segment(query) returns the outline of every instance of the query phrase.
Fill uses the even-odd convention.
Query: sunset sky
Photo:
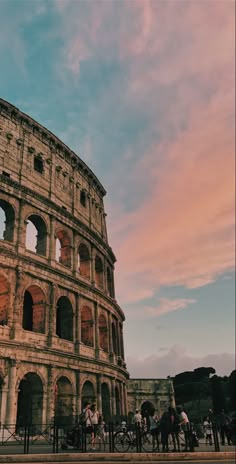
[[[235,90],[234,80],[235,64],[235,6],[232,0],[101,0],[97,1],[61,0],[0,0],[0,96],[30,115],[60,138],[82,158],[96,174],[108,192],[105,199],[109,241],[117,258],[115,271],[116,297],[126,316],[124,335],[127,366],[132,377],[163,377],[204,365],[215,367],[219,375],[228,374],[235,368],[234,234],[235,206],[234,194]]]

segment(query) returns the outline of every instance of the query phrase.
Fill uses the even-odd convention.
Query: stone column
[[[106,259],[104,259],[103,266],[104,267],[103,274],[103,288],[105,292],[106,293],[108,294],[107,276],[107,264]]]
[[[124,361],[124,346],[123,331],[123,326],[124,325],[120,324],[120,333],[121,349],[121,356]]]
[[[80,349],[81,334],[80,327],[80,319],[79,300],[79,295],[80,294],[76,293],[75,298],[75,338],[74,349],[76,353],[79,353]]]
[[[108,313],[108,322],[109,340],[109,356],[110,362],[114,362],[114,352],[113,348],[112,331],[112,318],[111,313]]]
[[[94,303],[95,323],[95,357],[98,358],[99,358],[99,348],[100,350],[99,343],[99,333],[98,316],[98,306],[96,302]]]
[[[112,409],[112,415],[116,415],[117,411],[116,410],[116,397],[115,393],[116,381],[114,377],[111,381],[111,395],[112,405],[111,403]]]
[[[77,418],[82,411],[81,396],[81,378],[80,371],[76,371],[75,375],[76,377],[76,396],[75,413]]]
[[[23,290],[23,283],[24,273],[21,267],[17,265],[16,270],[16,277],[15,286],[14,299],[13,304],[12,313],[9,319],[9,324],[11,327],[10,338],[13,339],[15,338],[17,329],[20,329],[22,326],[23,304],[24,299]]]
[[[76,244],[76,233],[77,232],[73,231],[73,238],[72,255],[72,271],[74,275],[76,275],[78,267],[78,250]]]
[[[122,406],[123,414],[126,415],[127,415],[127,388],[125,383],[123,383],[122,388]]]
[[[4,382],[1,391],[1,404],[0,425],[6,423],[6,415],[7,403],[8,389]]]
[[[97,408],[100,413],[102,413],[102,404],[101,387],[101,375],[99,374],[97,374]]]
[[[49,305],[48,324],[48,338],[47,340],[48,346],[52,346],[52,343],[53,335],[55,335],[55,321],[56,303],[55,298],[56,290],[56,286],[54,283],[50,282],[50,300]]]
[[[51,424],[54,417],[55,412],[54,407],[55,409],[54,398],[54,394],[53,375],[53,366],[51,365],[50,364],[47,368],[47,377],[48,375],[47,382],[47,401],[46,420],[46,424]]]
[[[52,265],[52,263],[56,258],[56,247],[55,228],[55,221],[53,217],[51,215],[50,217],[50,230],[49,235],[50,233],[49,242],[49,252],[48,256],[49,264]]]
[[[91,269],[90,267],[91,273],[91,281],[92,285],[95,285],[95,260],[93,247],[92,246],[91,253],[91,265],[90,263]]]
[[[17,253],[19,252],[20,248],[20,247],[25,248],[25,227],[26,225],[23,216],[23,205],[25,204],[24,200],[20,199],[19,202],[19,209],[17,225],[17,244],[16,242]]]
[[[13,359],[9,359],[8,378],[8,387],[7,402],[6,415],[6,419],[5,421],[6,425],[11,425],[15,424],[16,420],[15,414],[16,406],[16,377],[17,361]]]

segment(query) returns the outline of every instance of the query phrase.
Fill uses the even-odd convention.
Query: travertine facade
[[[160,415],[166,410],[168,406],[175,407],[175,401],[173,383],[172,379],[144,379],[138,378],[128,380],[127,386],[128,408],[128,413],[131,414],[137,409],[141,410],[143,415],[149,415],[155,408]]]
[[[48,130],[7,102],[0,100],[0,210],[5,222],[0,240],[0,418],[2,424],[49,423],[54,416],[68,418],[80,414],[82,403],[87,399],[96,399],[98,407],[108,417],[117,414],[127,414],[127,395],[126,386],[128,375],[124,359],[123,336],[124,314],[115,299],[114,280],[114,269],[115,257],[108,244],[103,200],[105,190],[86,164]]]

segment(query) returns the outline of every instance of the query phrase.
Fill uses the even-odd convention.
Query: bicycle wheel
[[[116,432],[114,436],[114,447],[115,451],[120,452],[127,452],[129,448],[130,444],[130,442],[129,438],[127,434],[123,432]]]
[[[151,433],[149,432],[144,432],[141,436],[141,445],[142,449],[146,452],[153,452],[157,451],[158,447],[158,444],[156,440],[153,442],[153,437]]]

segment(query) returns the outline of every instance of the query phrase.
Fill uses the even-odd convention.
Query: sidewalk
[[[235,461],[236,456],[235,451],[227,451],[223,452],[197,452],[191,453],[187,452],[173,453],[69,453],[47,454],[42,454],[38,455],[34,454],[22,455],[0,455],[0,463],[17,463],[21,464],[34,463],[43,463],[43,464],[56,462],[69,463],[83,463],[101,461],[109,463],[118,462],[130,462],[153,463],[160,461],[178,461],[178,462],[203,460],[206,461],[215,460],[219,461],[230,460]]]

